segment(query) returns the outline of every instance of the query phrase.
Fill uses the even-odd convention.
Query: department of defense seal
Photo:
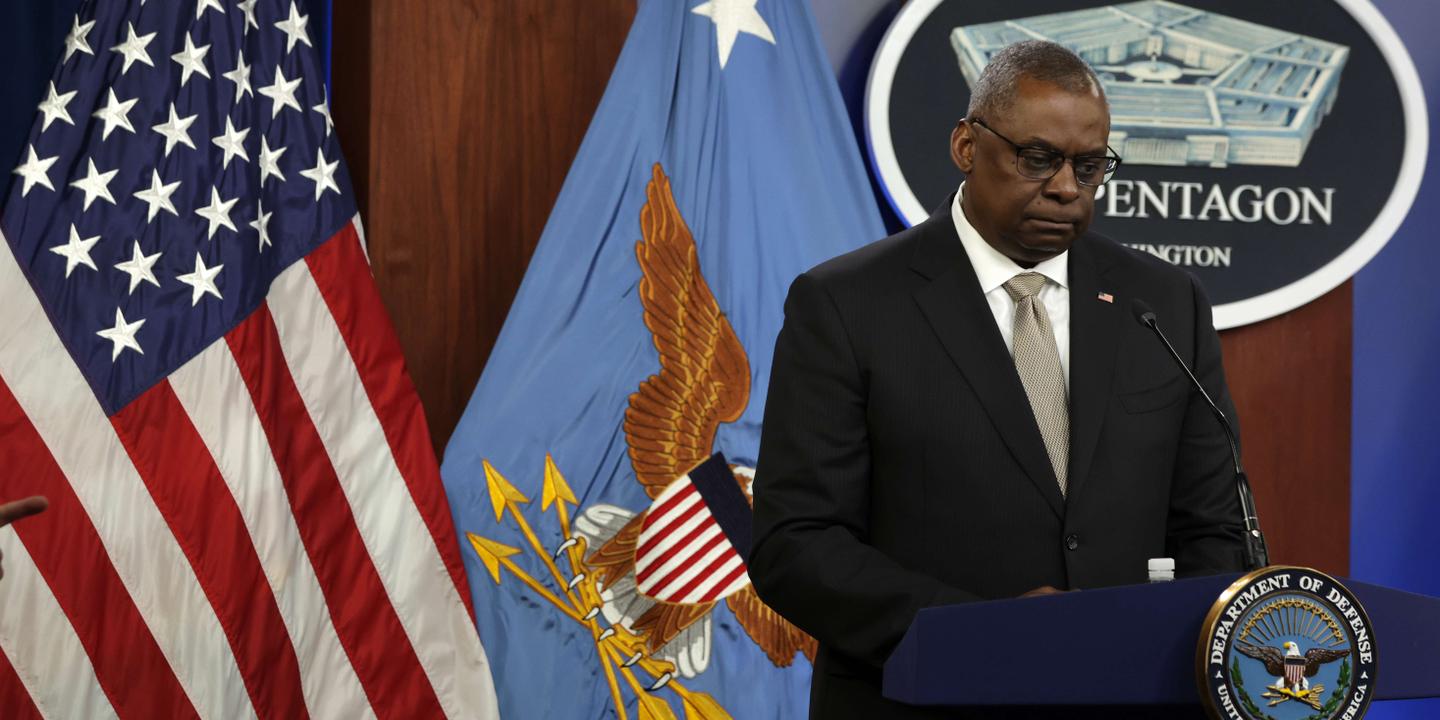
[[[1335,579],[1312,569],[1273,565],[1245,575],[1224,591],[1205,618],[1197,649],[1197,679],[1202,700],[1211,717],[1238,720],[1352,720],[1363,716],[1374,693],[1377,660],[1376,643],[1368,616],[1353,594]]]

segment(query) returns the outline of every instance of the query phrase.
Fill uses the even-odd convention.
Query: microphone
[[[1231,453],[1236,490],[1239,498],[1245,525],[1245,561],[1247,570],[1255,570],[1269,565],[1268,550],[1264,536],[1260,529],[1250,484],[1241,464],[1237,442],[1232,425],[1160,329],[1154,312],[1146,302],[1137,298],[1132,301],[1132,311],[1137,321],[1151,329],[1203,399],[1225,432]]]

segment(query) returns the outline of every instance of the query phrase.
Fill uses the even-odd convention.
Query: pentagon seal
[[[1363,717],[1374,693],[1377,658],[1375,640],[1368,616],[1353,594],[1334,578],[1309,568],[1272,566],[1246,574],[1224,591],[1204,619],[1197,649],[1197,680],[1203,704],[1211,717],[1238,720],[1348,720]]]
[[[1277,2],[1235,0],[910,0],[901,6],[874,57],[865,98],[865,130],[874,176],[899,217],[910,225],[924,221],[958,186],[962,177],[943,148],[958,120],[966,116],[972,87],[998,51],[1018,40],[1046,39],[1068,47],[1092,65],[1106,91],[1112,118],[1109,146],[1125,160],[1117,176],[1096,190],[1094,230],[1194,273],[1212,301],[1216,328],[1238,327],[1287,312],[1323,295],[1356,273],[1389,241],[1418,195],[1430,144],[1425,93],[1409,52],[1372,0],[1312,0]]]

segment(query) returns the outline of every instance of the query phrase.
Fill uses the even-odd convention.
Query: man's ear
[[[959,169],[967,175],[972,171],[974,164],[973,156],[975,140],[972,127],[962,120],[958,122],[952,133],[950,141],[950,148],[952,160]]]

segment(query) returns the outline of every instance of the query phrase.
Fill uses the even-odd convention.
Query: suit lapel
[[[919,228],[918,246],[911,267],[929,281],[913,293],[918,304],[948,355],[967,379],[1015,459],[1058,516],[1064,517],[1064,502],[1037,425],[1013,363],[955,229],[947,203]]]
[[[1067,503],[1073,503],[1087,480],[1112,389],[1121,325],[1127,319],[1129,298],[1119,295],[1120,288],[1106,285],[1107,278],[1088,237],[1080,237],[1072,248],[1069,263],[1071,288],[1070,367],[1070,401],[1071,429]],[[1100,299],[1100,293],[1112,294],[1112,300],[1108,302]]]

